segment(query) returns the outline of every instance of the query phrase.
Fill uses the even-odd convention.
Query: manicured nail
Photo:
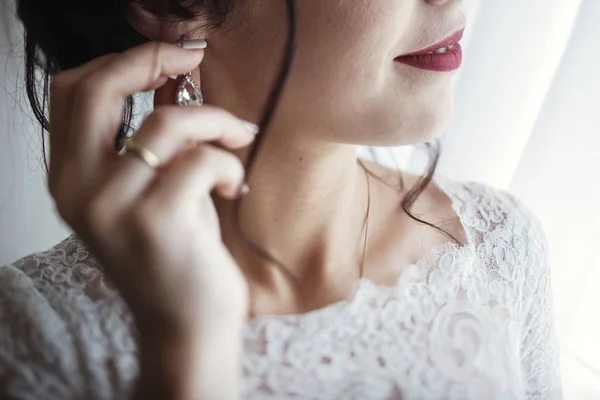
[[[249,193],[249,187],[247,183],[243,183],[238,189],[237,194],[237,198],[239,198],[243,197]]]
[[[253,123],[248,121],[242,120],[242,123],[243,125],[246,129],[247,130],[255,135],[259,133],[259,126]]]
[[[194,40],[187,40],[182,43],[181,47],[185,49],[204,49],[208,46],[206,40],[200,39],[196,39]]]
[[[250,189],[248,185],[249,184],[244,183],[240,189],[240,195],[243,196],[247,195],[249,193]]]
[[[173,76],[168,76],[169,78],[175,80],[177,77],[177,75],[171,75]]]

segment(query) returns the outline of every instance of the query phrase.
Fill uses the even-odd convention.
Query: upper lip
[[[420,55],[442,48],[457,44],[461,40],[465,28],[462,28],[450,36],[443,40],[435,44],[421,50],[401,55],[400,57],[411,56],[416,55]]]

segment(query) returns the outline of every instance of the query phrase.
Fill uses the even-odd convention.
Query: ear
[[[129,2],[124,14],[126,19],[134,29],[142,35],[151,40],[175,43],[179,40],[182,34],[189,35],[193,30],[192,39],[206,39],[206,32],[198,28],[206,25],[206,19],[199,16],[191,20],[173,21],[175,17],[165,19],[173,19],[170,21],[166,21],[141,8],[137,2]]]

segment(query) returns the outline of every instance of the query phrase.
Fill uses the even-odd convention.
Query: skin
[[[356,163],[356,145],[385,146],[407,145],[430,141],[441,133],[451,120],[453,108],[452,72],[425,71],[394,62],[395,57],[427,47],[465,27],[465,16],[460,0],[332,0],[326,1],[298,1],[299,21],[299,39],[297,56],[280,105],[248,181],[251,190],[242,203],[242,222],[247,234],[284,264],[300,283],[298,292],[294,291],[288,280],[241,241],[232,224],[231,201],[213,196],[224,242],[246,277],[256,314],[282,314],[306,312],[349,297],[357,281],[367,200],[367,183],[364,172]],[[246,120],[258,122],[280,60],[286,31],[284,2],[272,0],[240,1],[221,30],[203,31],[200,19],[167,26],[137,9],[127,16],[133,27],[150,39],[176,43],[183,32],[193,39],[206,38],[208,47],[201,65],[193,71],[196,80],[201,83],[206,103],[221,107]],[[364,276],[379,284],[392,285],[397,281],[404,265],[421,259],[431,246],[450,241],[436,230],[411,221],[399,208],[403,194],[371,178],[372,205]],[[414,214],[447,230],[464,243],[466,236],[446,196],[432,184],[413,207]],[[154,105],[171,104],[176,83],[171,81],[156,91]],[[394,187],[398,185],[398,173],[368,162],[370,170]],[[417,177],[403,173],[407,190],[414,185]],[[232,150],[241,160],[245,159],[248,148]]]
[[[152,39],[175,43],[181,34],[192,30],[209,41],[210,51],[188,51],[168,43],[148,43],[121,53],[108,54],[53,77],[50,89],[50,160],[48,186],[59,213],[98,257],[108,282],[115,286],[129,306],[137,326],[140,372],[134,399],[236,399],[241,381],[242,334],[250,299],[255,314],[305,312],[350,297],[358,277],[361,231],[367,200],[367,180],[356,159],[356,144],[397,145],[428,141],[441,132],[452,114],[451,73],[426,72],[392,62],[395,56],[425,47],[464,27],[459,0],[383,0],[374,6],[370,0],[300,2],[300,48],[287,90],[249,182],[251,190],[243,202],[243,225],[247,233],[286,265],[299,282],[298,290],[243,244],[232,227],[231,206],[244,174],[242,163],[254,138],[240,119],[257,121],[277,65],[282,41],[282,4],[267,0],[241,3],[222,30],[201,32],[202,21],[186,21],[169,27],[166,36],[159,35],[161,24],[133,9],[129,15],[132,25]],[[405,264],[418,261],[431,246],[449,241],[440,232],[413,222],[398,209],[403,194],[393,189],[400,174],[372,163],[368,166],[384,183],[372,179],[372,205],[365,276],[379,284],[395,284]],[[155,91],[155,109],[142,123],[135,140],[155,153],[163,164],[156,170],[133,155],[118,156],[112,142],[127,96],[140,91]],[[467,240],[447,197],[432,185],[413,208],[413,213],[446,229],[463,242]],[[177,82],[166,77],[192,70],[202,83],[208,106],[182,107],[173,104]],[[407,188],[415,184],[416,177],[403,173]]]

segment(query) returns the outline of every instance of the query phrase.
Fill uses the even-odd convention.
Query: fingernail
[[[177,77],[177,75],[172,75],[167,77],[170,77],[168,78],[175,80]]]
[[[240,196],[244,196],[248,194],[250,189],[248,185],[249,184],[244,183],[240,189]]]
[[[242,120],[242,123],[245,128],[250,132],[255,135],[259,133],[259,126],[253,123],[248,121]]]
[[[204,49],[208,46],[206,40],[200,39],[196,39],[194,40],[188,40],[184,41],[181,43],[181,47],[185,49]]]

